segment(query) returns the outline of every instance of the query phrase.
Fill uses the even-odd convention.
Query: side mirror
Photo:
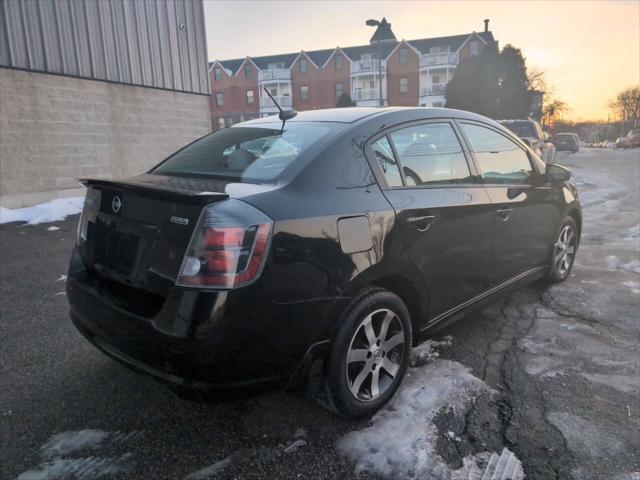
[[[549,179],[554,182],[565,182],[570,180],[571,176],[571,171],[567,168],[560,165],[554,164],[546,164],[546,173]]]

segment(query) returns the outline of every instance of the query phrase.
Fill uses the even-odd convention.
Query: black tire
[[[333,339],[331,354],[327,363],[326,382],[327,390],[332,406],[336,412],[344,416],[356,418],[370,416],[387,403],[394,394],[404,377],[409,360],[412,338],[410,315],[404,302],[395,294],[382,288],[368,288],[356,296],[344,313]],[[380,340],[384,322],[388,323],[384,341]],[[377,368],[376,384],[379,394],[374,395],[374,375]],[[360,360],[353,360],[357,355],[366,352],[367,357]],[[369,333],[375,333],[376,342],[369,342]],[[390,346],[401,338],[404,342],[394,347]],[[371,325],[373,332],[368,332],[367,323]],[[387,318],[391,316],[389,312],[396,316],[387,322]],[[398,366],[393,377],[390,372]],[[391,347],[386,352],[385,345]],[[346,363],[349,356],[351,363]],[[394,367],[387,371],[388,366]],[[360,377],[364,378],[358,383]]]
[[[559,283],[564,281],[570,276],[575,260],[579,243],[580,233],[575,221],[571,216],[567,216],[563,221],[556,233],[554,242],[551,247],[549,270],[546,280],[550,283]],[[562,241],[563,235],[566,229],[573,233],[566,249],[561,245],[565,242]],[[568,264],[561,260],[567,258]],[[565,258],[561,255],[566,254]]]

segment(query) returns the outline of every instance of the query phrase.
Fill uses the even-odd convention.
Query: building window
[[[399,89],[400,93],[406,93],[408,90],[408,78],[406,77],[400,77],[399,82]]]
[[[343,91],[343,84],[341,83],[336,83],[335,86],[335,94],[336,98],[338,98],[342,95]]]
[[[309,89],[307,85],[301,85],[300,88],[300,92],[301,100],[308,100],[309,98]]]
[[[224,102],[223,95],[223,93],[219,92],[217,93],[216,94],[216,104],[218,107],[223,106]]]
[[[221,81],[221,76],[222,72],[220,68],[215,68],[214,71],[214,80],[217,82]]]
[[[220,129],[225,128],[225,119],[223,118],[218,118],[218,128]]]
[[[247,62],[244,66],[244,72],[245,78],[250,78],[252,75],[252,65]]]
[[[342,56],[340,55],[335,55],[334,58],[334,62],[335,70],[341,70],[342,66]]]
[[[300,58],[299,63],[299,72],[302,73],[307,73],[307,62],[306,58]]]
[[[438,75],[432,75],[432,84],[440,84],[440,76]]]
[[[470,55],[473,56],[477,56],[479,53],[479,42],[476,40],[472,40],[470,43]]]
[[[398,55],[399,60],[399,64],[406,64],[407,62],[407,57],[408,53],[407,48],[400,48],[399,51],[399,57]]]
[[[254,102],[254,90],[247,90],[246,93],[246,98],[247,104],[253,104]]]

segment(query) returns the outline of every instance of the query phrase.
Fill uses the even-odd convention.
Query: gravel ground
[[[77,216],[58,223],[27,226],[14,223],[0,226],[0,478],[62,479],[71,478],[191,479],[206,478],[380,478],[380,471],[354,473],[359,460],[339,454],[335,444],[349,433],[376,427],[377,420],[351,421],[339,418],[300,394],[273,391],[212,402],[188,401],[147,377],[136,375],[100,354],[75,331],[68,318],[63,278],[76,230]],[[441,332],[453,337],[451,346],[441,346],[440,358],[414,367],[419,370],[460,363],[492,390],[474,397],[464,410],[442,408],[431,422],[414,410],[415,422],[425,422],[424,431],[434,431],[435,453],[447,466],[439,478],[450,478],[452,470],[460,468],[465,457],[484,451],[500,452],[505,446],[519,458],[528,479],[640,479],[640,359],[639,344],[640,286],[639,151],[583,150],[579,154],[559,154],[558,162],[572,168],[584,205],[584,233],[572,279],[549,290],[536,283]]]

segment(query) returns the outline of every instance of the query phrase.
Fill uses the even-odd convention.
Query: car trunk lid
[[[95,222],[88,225],[86,242],[82,247],[83,258],[87,267],[105,277],[162,295],[169,284],[174,282],[203,206],[230,198],[224,191],[224,182],[180,177],[172,177],[157,175],[144,175],[125,180],[84,179],[80,181],[88,187],[100,190],[101,197]]]

